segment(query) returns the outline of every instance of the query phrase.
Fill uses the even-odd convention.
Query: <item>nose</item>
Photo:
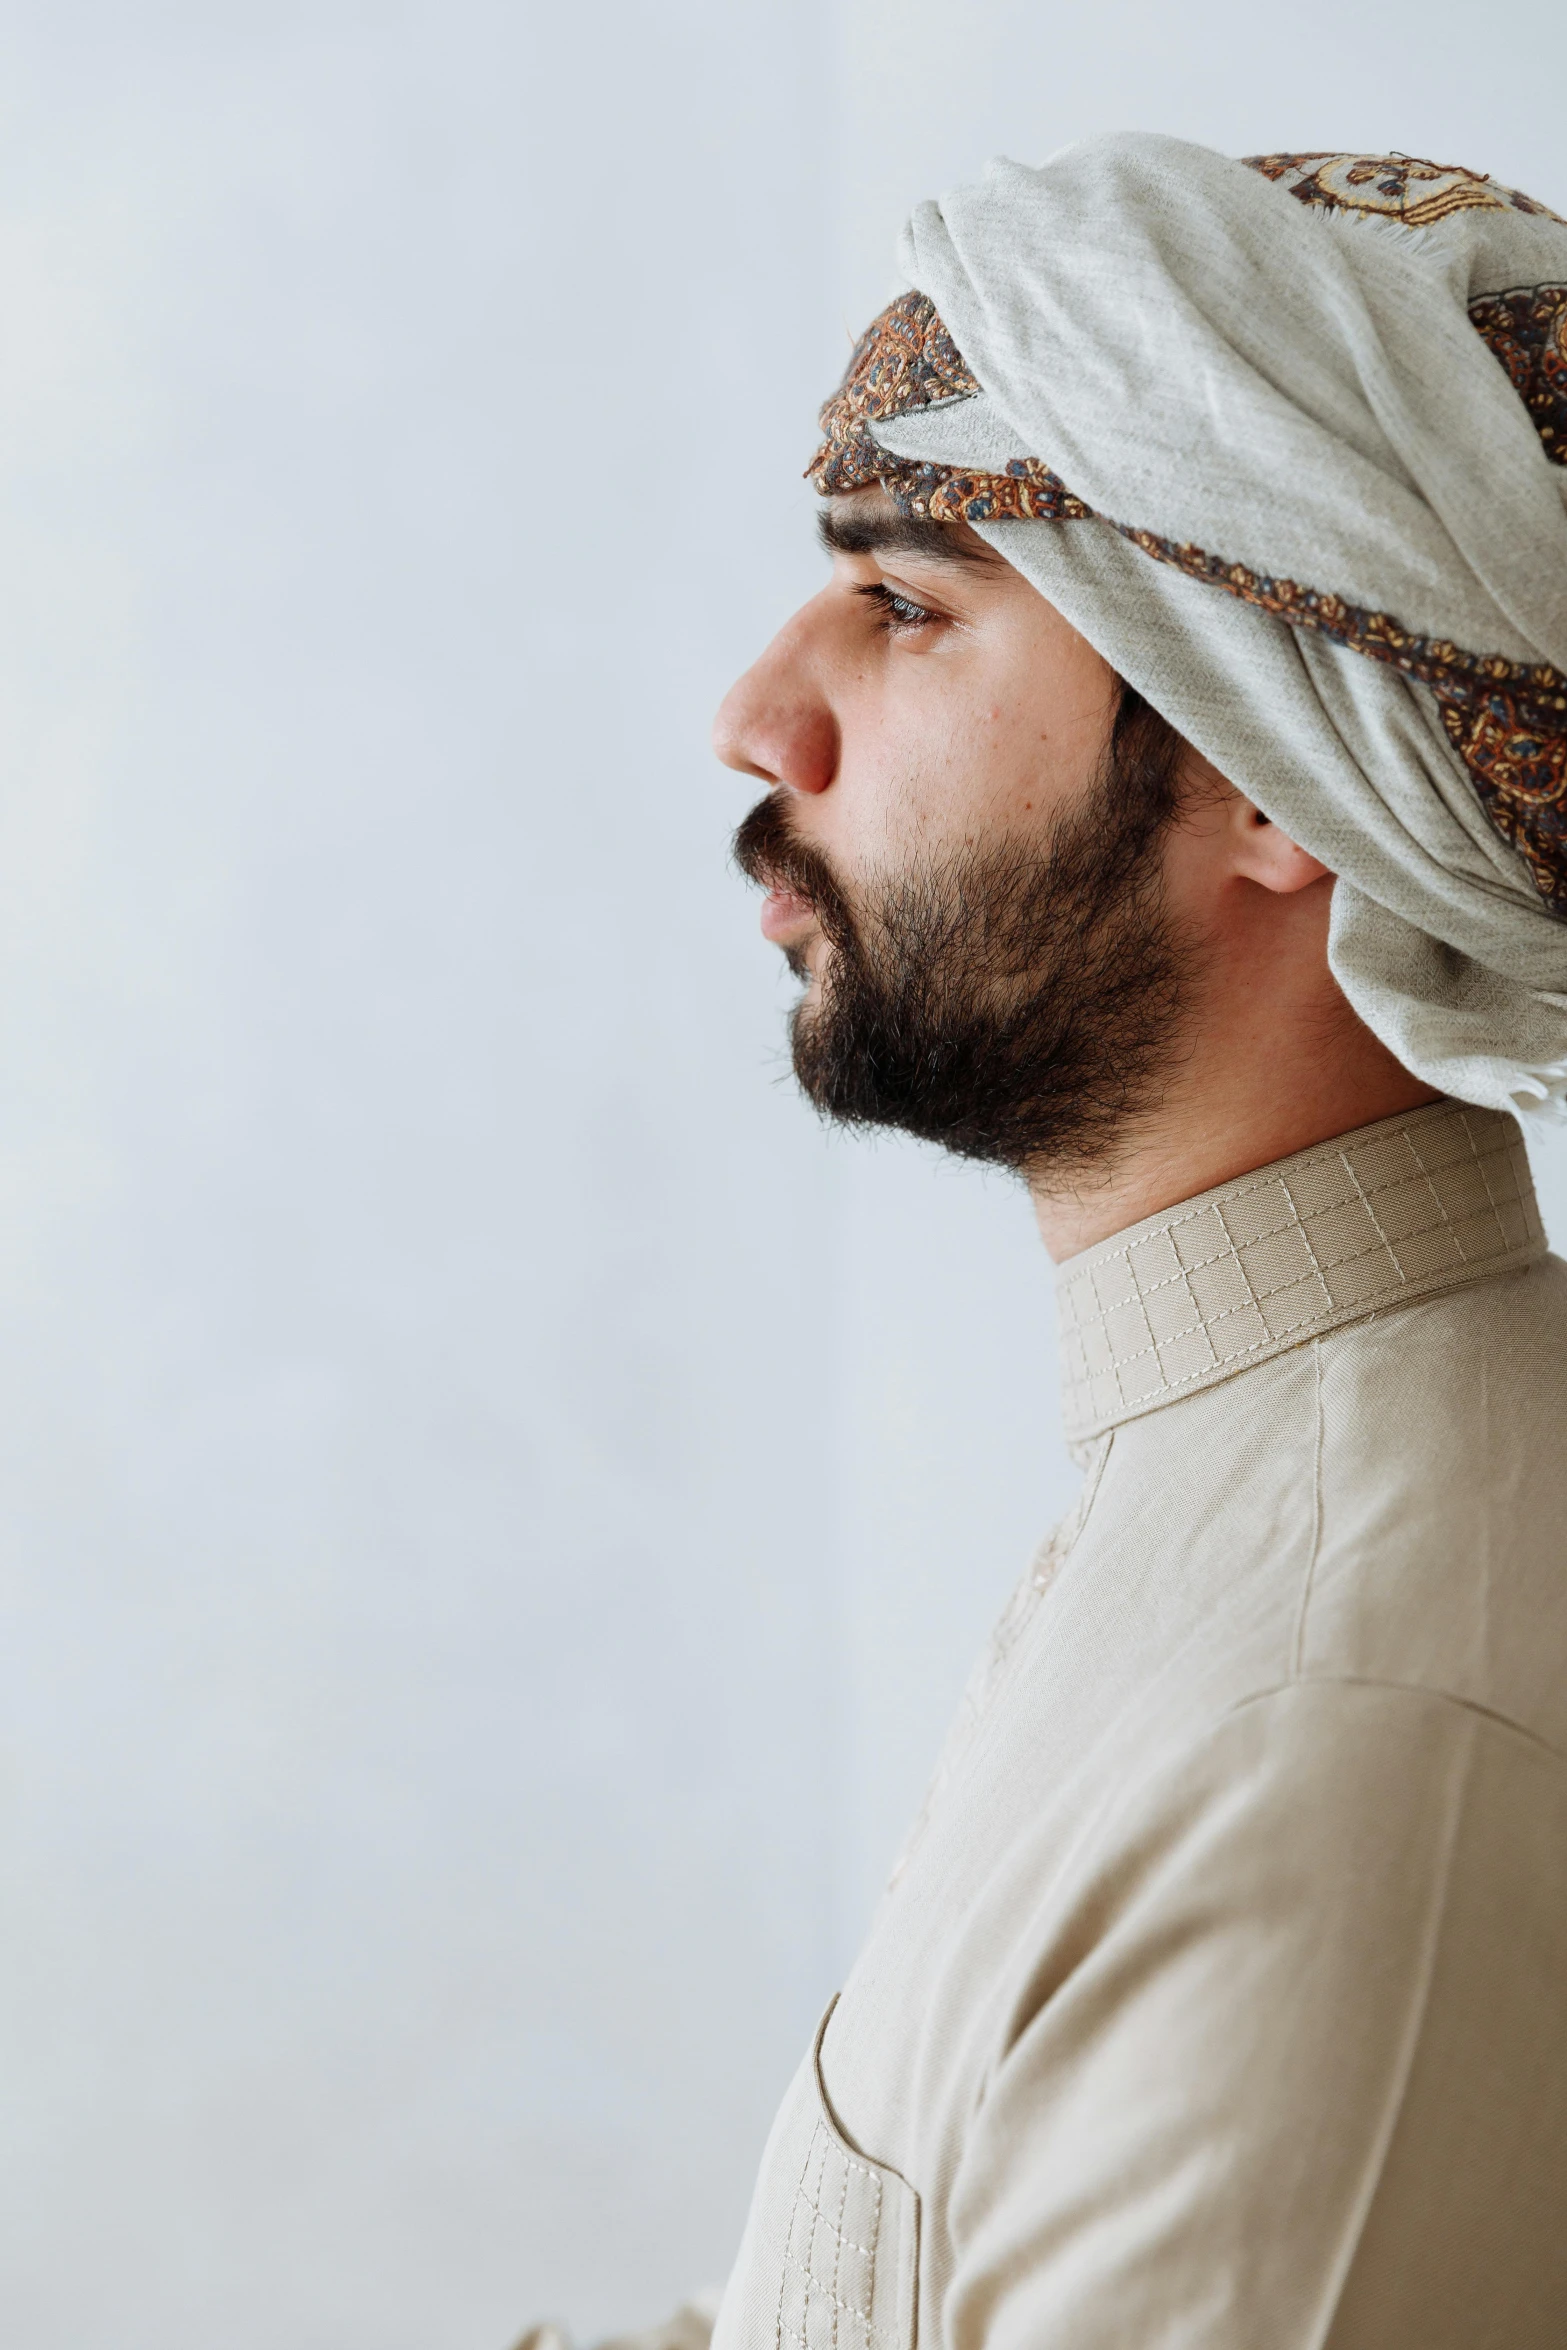
[[[738,772],[803,793],[825,792],[835,777],[839,754],[838,724],[809,657],[803,615],[798,613],[726,695],[713,725],[713,746],[720,761]]]

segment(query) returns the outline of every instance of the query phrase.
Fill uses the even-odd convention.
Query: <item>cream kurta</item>
[[[1171,1210],[1068,1263],[1060,1280],[1069,1423],[1087,1468],[1080,1504],[1021,1586],[971,1687],[922,1816],[854,1968],[776,2122],[714,2344],[723,2350],[1412,2350],[1563,2350],[1567,2317],[1567,1267],[1545,1255],[1519,1133],[1510,1119],[1443,1103],[1340,1139]]]

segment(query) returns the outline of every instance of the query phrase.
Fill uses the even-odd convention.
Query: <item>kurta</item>
[[[715,2350],[1562,2350],[1567,2325],[1567,1267],[1546,1255],[1520,1135],[1512,1119],[1443,1102],[1337,1139],[1169,1210],[1068,1262],[1059,1282],[1068,1424],[1086,1474],[1078,1505],[1026,1575],[976,1673],[908,1848],[773,2127]]]

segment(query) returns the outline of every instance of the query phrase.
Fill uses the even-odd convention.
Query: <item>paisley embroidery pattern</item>
[[[870,429],[876,422],[980,391],[928,297],[909,291],[881,312],[857,343],[842,385],[819,411],[824,440],[806,472],[822,495],[842,494],[881,481],[905,513],[941,521],[1053,520],[1087,518],[1091,509],[1070,494],[1052,470],[1036,458],[1011,459],[1004,473],[970,473],[896,457],[879,447]]]
[[[968,471],[895,457],[876,444],[871,426],[897,415],[974,395],[981,389],[928,298],[910,291],[886,308],[857,343],[844,382],[819,413],[824,439],[806,472],[823,496],[880,484],[902,512],[944,522],[1103,519],[1145,553],[1295,626],[1312,630],[1431,688],[1444,726],[1497,832],[1523,858],[1546,906],[1567,920],[1567,678],[1548,664],[1526,665],[1415,635],[1390,616],[1287,579],[1260,574],[1208,552],[1096,514],[1040,458],[1016,457],[1000,472]],[[1536,214],[1546,208],[1479,176],[1409,159],[1294,155],[1254,159],[1256,166],[1306,202],[1394,214],[1412,226],[1466,207],[1507,205]],[[1567,466],[1567,285],[1546,285],[1485,297],[1471,305],[1470,318],[1514,385],[1536,426],[1547,458]]]
[[[1068,491],[1057,475],[1037,458],[1010,459],[1003,474],[950,472],[929,494],[927,511],[933,519],[970,521],[1087,519],[1092,510]]]
[[[979,388],[929,299],[912,291],[898,297],[875,318],[855,346],[842,384],[818,413],[824,440],[806,473],[823,495],[851,492],[898,472],[906,476],[907,494],[917,497],[946,478],[947,468],[912,465],[887,455],[876,443],[870,427],[888,418],[977,393]]]
[[[1444,726],[1476,785],[1483,806],[1499,833],[1523,857],[1543,901],[1555,915],[1567,920],[1567,716],[1567,703],[1559,692],[1527,685],[1459,695],[1438,685],[1436,697]]]
[[[1539,894],[1552,912],[1567,920],[1567,677],[1548,664],[1529,665],[1467,651],[1447,641],[1412,635],[1388,615],[1347,603],[1343,599],[1225,562],[1201,549],[1117,523],[1114,527],[1142,551],[1291,624],[1321,633],[1348,649],[1395,669],[1432,689],[1445,730],[1465,764],[1492,825],[1526,862]]]
[[[1510,210],[1555,219],[1560,218],[1536,200],[1467,169],[1400,155],[1364,156],[1308,152],[1243,158],[1250,167],[1283,186],[1300,201],[1326,209],[1392,218],[1411,228],[1423,227],[1464,209]]]
[[[1567,285],[1546,285],[1481,298],[1469,304],[1469,318],[1506,371],[1533,419],[1546,454],[1555,463],[1567,466]]]

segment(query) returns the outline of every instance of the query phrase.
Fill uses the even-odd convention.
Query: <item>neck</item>
[[[1323,958],[1322,986],[1293,999],[1259,979],[1258,968],[1232,973],[1209,993],[1208,1008],[1223,1006],[1222,1017],[1197,1015],[1184,1054],[1157,1104],[1132,1117],[1108,1159],[1087,1171],[1030,1170],[1029,1185],[1042,1239],[1057,1264],[1144,1219],[1226,1181],[1361,1126],[1441,1098],[1436,1090],[1407,1072],[1361,1022],[1328,975]]]

